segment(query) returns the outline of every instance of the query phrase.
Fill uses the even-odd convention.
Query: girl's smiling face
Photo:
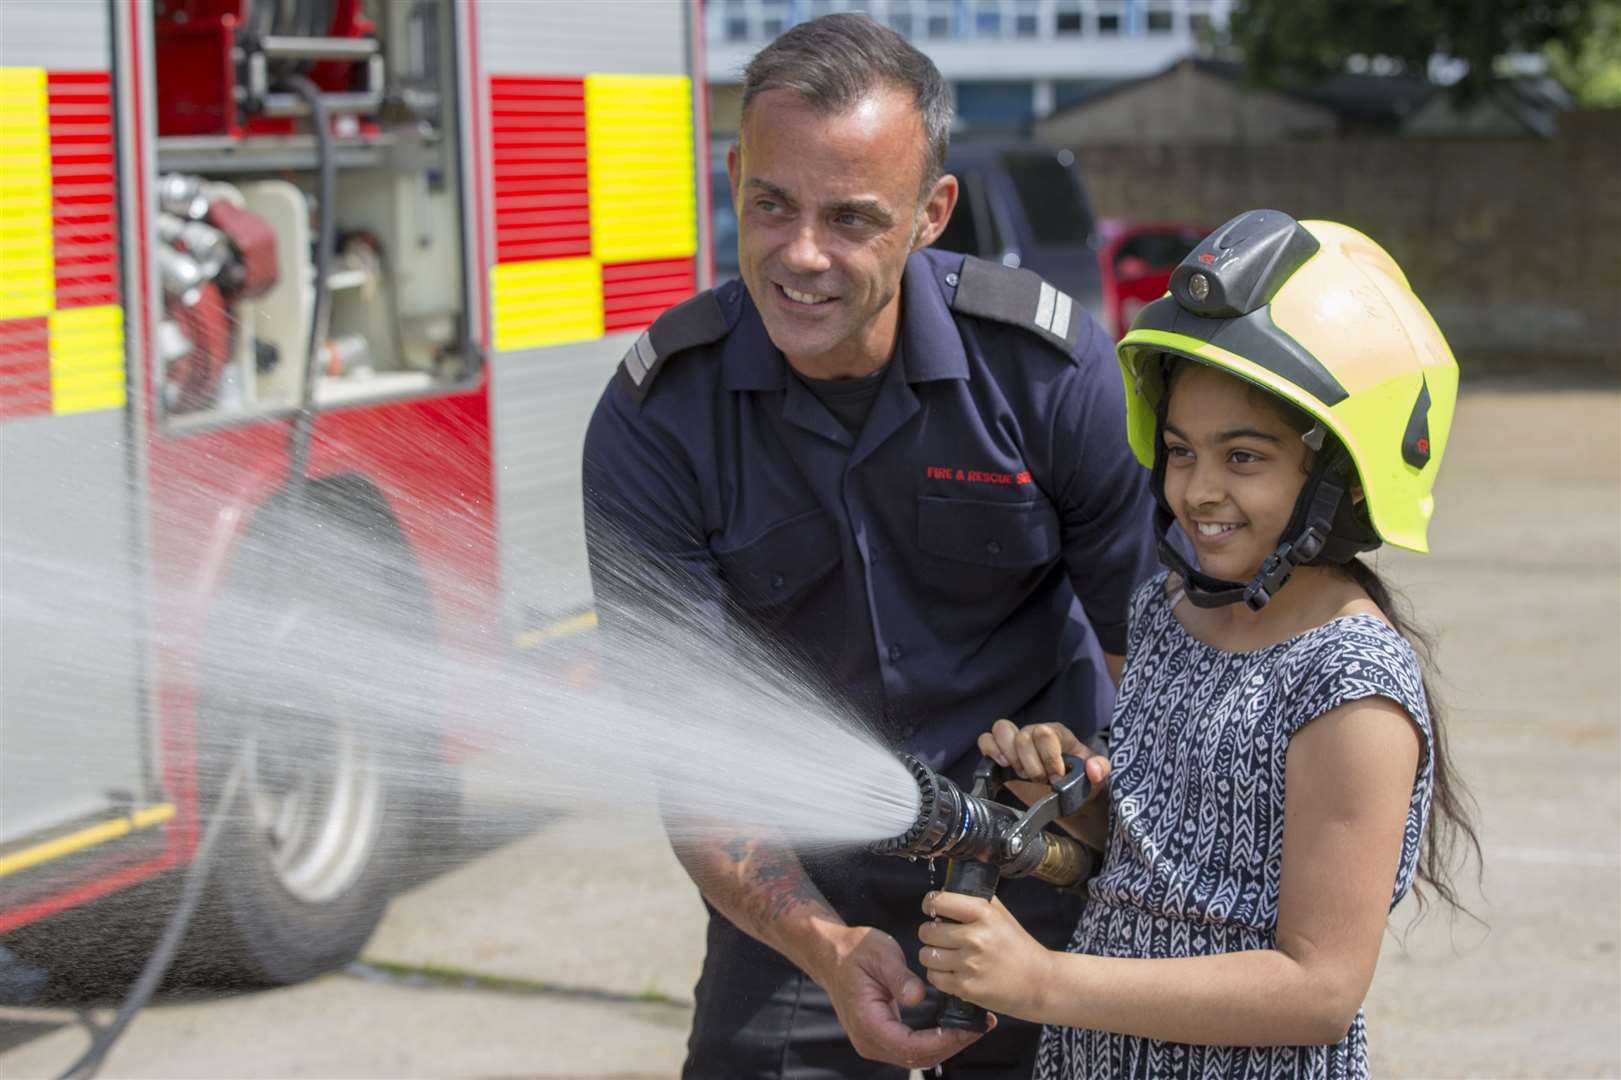
[[[1171,374],[1163,451],[1166,455],[1164,495],[1182,529],[1192,540],[1203,573],[1240,583],[1254,577],[1278,545],[1306,479],[1309,450],[1265,392],[1236,377],[1203,364],[1182,361]]]

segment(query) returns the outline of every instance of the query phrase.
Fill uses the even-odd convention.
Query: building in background
[[[1186,57],[1165,69],[1139,79],[1123,81],[1036,121],[1031,130],[1037,140],[1059,146],[1159,143],[1252,144],[1284,140],[1396,134],[1435,97],[1444,96],[1438,86],[1422,78],[1341,73],[1311,83],[1273,88],[1245,86],[1243,65],[1234,61]]]
[[[861,11],[890,26],[928,54],[953,86],[960,131],[1027,132],[1035,122],[1118,83],[1154,74],[1199,51],[1202,44],[1223,30],[1236,0],[711,0],[705,6],[706,68],[711,90],[711,129],[722,134],[736,131],[742,68],[758,49],[792,25],[837,11]]]

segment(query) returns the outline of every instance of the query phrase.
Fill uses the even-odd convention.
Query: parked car
[[[1174,222],[1131,223],[1114,219],[1103,219],[1098,224],[1100,243],[1098,255],[1103,301],[1103,323],[1117,339],[1124,334],[1141,308],[1166,293],[1171,273],[1210,230],[1198,225]]]
[[[933,246],[1032,270],[1066,292],[1100,319],[1104,314],[1095,220],[1072,151],[1035,146],[961,141],[951,147],[946,168],[959,179],[960,195],[951,220]]]

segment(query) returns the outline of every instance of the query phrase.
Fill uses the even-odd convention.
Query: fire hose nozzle
[[[873,852],[912,858],[949,858],[943,890],[991,900],[1001,877],[1032,876],[1064,889],[1084,886],[1099,862],[1091,848],[1073,838],[1044,831],[1047,825],[1080,809],[1092,790],[1081,758],[1065,755],[1068,774],[1048,794],[1021,812],[993,800],[1013,772],[984,757],[975,771],[973,790],[968,793],[914,757],[899,755],[919,787],[919,809],[916,819],[905,833],[870,845]],[[935,1024],[945,1028],[982,1032],[989,1028],[985,1009],[950,995],[943,1001]]]
[[[870,845],[873,852],[912,858],[966,859],[991,864],[1002,877],[1032,876],[1064,889],[1081,886],[1097,866],[1093,850],[1074,838],[1045,831],[1047,825],[1078,810],[1091,791],[1080,758],[1065,758],[1071,770],[1051,793],[1022,812],[993,800],[1012,773],[989,759],[983,759],[975,774],[974,790],[969,793],[910,754],[899,755],[918,785],[920,795],[918,816],[906,832]]]

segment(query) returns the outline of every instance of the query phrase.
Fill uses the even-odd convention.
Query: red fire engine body
[[[188,864],[235,730],[216,715],[222,597],[251,588],[261,621],[225,628],[278,649],[276,630],[389,590],[389,617],[420,609],[436,642],[450,651],[588,624],[577,456],[592,402],[630,341],[659,311],[708,283],[699,7],[674,0],[612,4],[207,0],[62,5],[13,0],[0,44],[0,436],[5,474],[0,514],[5,633],[0,791],[0,934],[40,933],[54,918]],[[349,716],[333,716],[330,752],[290,770],[263,745],[234,843],[259,870],[223,887],[245,975],[294,979],[351,956],[380,915],[409,797],[379,789],[366,764],[389,751]],[[276,522],[299,517],[348,543],[389,549],[376,583],[323,572],[320,553],[277,551]]]

